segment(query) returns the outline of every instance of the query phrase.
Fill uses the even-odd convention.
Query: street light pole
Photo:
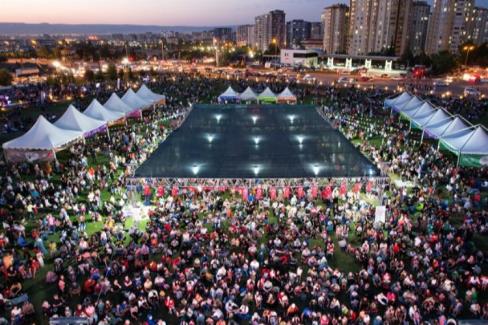
[[[466,51],[465,66],[467,66],[468,62],[469,55],[470,51],[474,50],[475,47],[472,45],[470,46],[465,46],[463,49]]]

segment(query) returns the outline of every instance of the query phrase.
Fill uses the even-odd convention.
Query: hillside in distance
[[[199,32],[212,29],[214,27],[204,26],[169,26],[147,25],[111,24],[57,24],[41,23],[37,24],[27,23],[0,23],[0,35],[18,36],[23,35],[40,35],[44,34],[55,35],[72,35],[76,34],[81,35],[93,35],[116,34],[136,34],[152,32],[153,33],[158,33],[171,31],[184,33]]]

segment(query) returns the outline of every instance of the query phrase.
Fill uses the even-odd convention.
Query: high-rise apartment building
[[[221,27],[213,29],[213,35],[215,39],[222,42],[233,41],[233,33],[232,28],[224,27]]]
[[[470,20],[474,6],[474,0],[433,0],[432,13],[429,22],[426,44],[426,54],[434,54],[443,51],[449,51],[452,53],[458,53],[460,46],[470,38],[467,29],[467,24]]]
[[[263,51],[267,50],[270,44],[273,43],[281,48],[285,47],[286,43],[286,33],[285,12],[281,10],[274,10],[266,14],[255,17],[255,36],[257,48]]]
[[[236,36],[236,42],[238,46],[247,46],[254,47],[255,45],[255,32],[254,25],[242,25],[237,27]]]
[[[473,11],[469,18],[466,28],[468,32],[470,40],[477,45],[480,45],[484,43],[488,42],[488,8],[474,7]]]
[[[322,22],[310,22],[310,32],[309,39],[316,40],[324,39],[323,38],[323,26]]]
[[[350,0],[350,7],[349,44],[349,54],[354,55],[366,55],[370,53],[389,53],[397,55],[401,55],[407,48],[408,24],[408,18],[412,0]]]
[[[262,51],[265,51],[268,47],[271,40],[270,39],[270,34],[268,28],[268,23],[269,21],[268,14],[266,14],[255,17],[255,38],[256,48]]]
[[[337,4],[325,8],[321,18],[322,18],[323,34],[323,49],[326,53],[333,54],[339,54],[346,53],[347,47],[347,41],[349,21],[349,7],[343,4]]]
[[[414,55],[419,55],[425,51],[425,44],[427,35],[428,23],[430,15],[430,5],[425,1],[414,1],[412,4],[409,16],[408,30],[409,28],[408,37],[408,47]]]
[[[286,44],[288,48],[296,48],[300,47],[302,41],[309,39],[311,31],[311,23],[303,20],[291,20],[286,23]]]

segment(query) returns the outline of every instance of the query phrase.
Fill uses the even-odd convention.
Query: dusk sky
[[[287,15],[287,19],[302,18],[314,21],[319,21],[321,12],[325,6],[339,2],[349,2],[345,0],[340,1],[334,0],[85,0],[79,1],[57,0],[2,0],[0,15],[0,22],[27,22],[38,23],[42,22],[55,23],[112,23],[158,25],[230,25],[252,23],[255,16],[274,9],[284,9]]]
[[[312,21],[318,21],[322,10],[325,6],[339,2],[349,3],[349,0],[85,0],[79,1],[57,0],[2,0],[2,9],[0,13],[0,22],[19,22],[38,23],[42,22],[55,23],[139,24],[150,25],[180,25],[193,26],[232,25],[252,23],[255,16],[273,9],[284,9],[287,15],[287,20],[301,18]],[[478,0],[476,5],[488,6],[488,0]]]

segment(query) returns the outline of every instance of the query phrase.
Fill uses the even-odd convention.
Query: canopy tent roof
[[[429,124],[439,122],[447,119],[451,117],[452,117],[449,113],[442,109],[435,109],[434,113],[433,114],[428,116],[424,116],[416,115],[413,120],[416,123],[420,126],[424,127],[424,128],[428,126]]]
[[[143,108],[149,107],[152,103],[152,101],[149,101],[144,99],[140,97],[130,88],[126,92],[121,99],[125,104],[134,110],[145,109]]]
[[[70,105],[67,110],[54,124],[56,126],[62,129],[77,131],[85,132],[89,132],[97,129],[105,125],[108,123],[102,120],[95,119],[82,113],[78,110],[72,105]]]
[[[452,133],[451,134],[441,138],[441,144],[442,144],[448,148],[450,150],[459,153],[463,150],[462,149],[466,143],[473,135],[475,131],[472,126],[464,129]]]
[[[118,97],[116,93],[112,93],[111,97],[110,97],[104,105],[108,110],[122,113],[127,114],[131,113],[136,110],[125,103]]]
[[[393,109],[398,111],[406,104],[412,99],[410,98],[404,98],[406,99],[395,101],[397,102],[393,103],[392,108]]]
[[[393,105],[401,103],[404,103],[410,100],[412,96],[407,92],[403,92],[403,93],[393,98],[386,99],[384,102],[385,107],[393,107]]]
[[[19,137],[7,142],[2,145],[3,149],[12,149],[35,150],[51,150],[63,147],[67,144],[82,137],[82,132],[69,130],[64,130],[52,124],[41,115],[30,129],[26,133]]]
[[[124,117],[125,115],[124,113],[120,112],[113,111],[106,108],[95,99],[90,103],[90,104],[86,110],[84,112],[85,115],[95,119],[100,120],[107,122],[112,122]]]
[[[167,98],[163,95],[155,93],[144,84],[143,84],[137,92],[137,95],[143,99],[153,102],[153,103],[161,101],[166,99]]]
[[[442,120],[435,120],[433,119],[430,121],[423,127],[425,132],[431,136],[435,138],[440,138],[440,137],[445,131],[453,121],[453,118],[454,117],[450,116]]]
[[[474,130],[470,138],[466,142],[461,149],[461,154],[469,154],[488,155],[488,132],[485,128],[481,126],[477,126]]]
[[[410,116],[410,112],[403,112],[409,117],[414,120],[418,118],[420,119],[424,117],[429,117],[436,113],[436,109],[427,102],[424,102],[421,106],[416,109]]]
[[[263,92],[259,94],[258,99],[276,99],[277,97],[275,93],[268,87],[263,91]]]
[[[239,97],[239,93],[237,93],[230,85],[225,92],[221,94],[218,98],[222,100],[231,99],[238,99]]]
[[[444,136],[448,136],[461,130],[463,130],[467,128],[472,126],[469,122],[467,123],[466,124],[460,116],[456,116],[444,131],[441,135]]]
[[[244,92],[239,95],[240,99],[244,101],[257,100],[257,96],[255,92],[249,87],[248,86]]]
[[[396,108],[399,112],[404,113],[410,112],[411,113],[415,112],[417,108],[421,106],[424,102],[417,97],[415,96],[413,96],[409,101],[399,106],[396,106]]]
[[[296,100],[297,98],[289,89],[287,86],[281,93],[277,95],[278,100],[279,99],[292,100]]]

